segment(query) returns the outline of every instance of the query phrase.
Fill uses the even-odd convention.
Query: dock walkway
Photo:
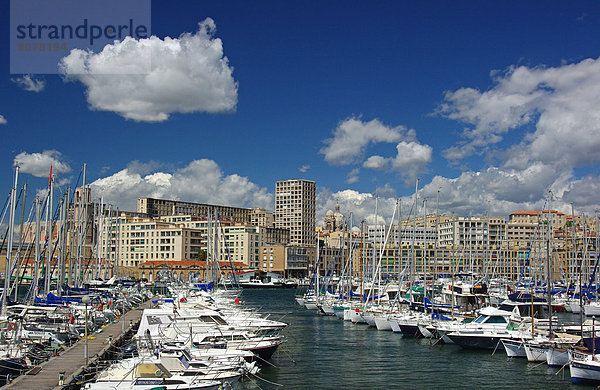
[[[32,375],[25,374],[18,377],[13,382],[2,387],[0,389],[63,389],[58,383],[60,372],[65,371],[64,383],[67,384],[72,380],[73,376],[84,368],[84,357],[85,341],[82,339],[59,355],[41,364],[40,369],[36,374]],[[120,338],[129,328],[131,322],[135,328],[140,321],[143,309],[149,306],[150,300],[138,308],[129,311],[120,319],[106,327],[99,333],[95,332],[87,335],[96,339],[88,339],[88,360],[90,364],[98,358],[109,345],[108,338],[112,336],[113,340]],[[125,332],[122,331],[122,321],[125,321]]]

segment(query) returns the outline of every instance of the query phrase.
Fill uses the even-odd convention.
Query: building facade
[[[315,232],[316,222],[316,183],[313,181],[292,179],[294,180],[277,181],[275,195],[275,227],[289,229],[290,233],[290,244],[302,246],[315,246],[316,242]]]
[[[138,198],[137,203],[137,209],[139,213],[143,213],[151,217],[156,217],[180,215],[191,215],[206,219],[210,214],[222,221],[226,221],[232,223],[251,224],[253,209],[229,206],[213,205],[201,203],[187,202],[175,200],[170,200],[150,198]]]

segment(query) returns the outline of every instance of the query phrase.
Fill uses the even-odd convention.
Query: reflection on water
[[[283,331],[288,341],[281,346],[271,361],[277,367],[265,367],[259,375],[270,382],[280,384],[286,389],[354,389],[358,388],[373,389],[397,388],[406,389],[452,388],[523,389],[548,389],[583,388],[570,384],[568,369],[556,375],[558,369],[552,369],[545,365],[528,363],[524,360],[508,359],[502,349],[493,355],[490,351],[467,351],[453,345],[433,345],[427,340],[407,339],[391,332],[384,332],[340,320],[335,317],[325,317],[299,306],[294,299],[295,290],[291,289],[276,290],[243,290],[243,297],[248,305],[258,307],[264,312],[271,313],[270,319],[281,319],[290,325]],[[282,387],[255,379],[256,385],[248,381],[243,386],[248,389],[273,389]]]

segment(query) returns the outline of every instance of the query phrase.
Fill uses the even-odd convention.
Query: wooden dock
[[[2,390],[7,389],[63,389],[59,384],[59,376],[60,372],[64,372],[64,385],[70,383],[74,376],[84,368],[85,364],[84,358],[85,340],[82,339],[59,355],[43,363],[39,367],[39,371],[36,367],[28,374],[24,374],[17,378],[11,383],[1,387]],[[149,301],[140,307],[129,311],[120,319],[106,327],[104,327],[100,333],[95,332],[87,335],[95,339],[88,339],[88,363],[90,364],[103,354],[104,351],[110,346],[109,337],[114,341],[120,338],[130,328],[130,322],[135,329],[138,325],[144,308],[148,307]],[[122,321],[125,321],[125,332],[122,331],[123,325]]]

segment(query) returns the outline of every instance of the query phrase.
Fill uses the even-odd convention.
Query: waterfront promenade
[[[24,374],[17,378],[11,383],[4,386],[0,389],[63,389],[59,384],[59,374],[64,371],[64,385],[68,384],[84,367],[84,358],[85,340],[82,339],[59,355],[50,359],[39,366],[39,370],[36,368],[32,369],[29,374]],[[105,350],[110,346],[109,337],[114,341],[118,340],[121,336],[127,332],[131,326],[135,329],[139,323],[143,309],[149,306],[150,301],[148,301],[141,306],[126,313],[124,317],[104,328],[102,328],[102,332],[89,334],[94,339],[88,339],[88,350],[89,364],[102,355]],[[122,321],[125,322],[124,332]]]

